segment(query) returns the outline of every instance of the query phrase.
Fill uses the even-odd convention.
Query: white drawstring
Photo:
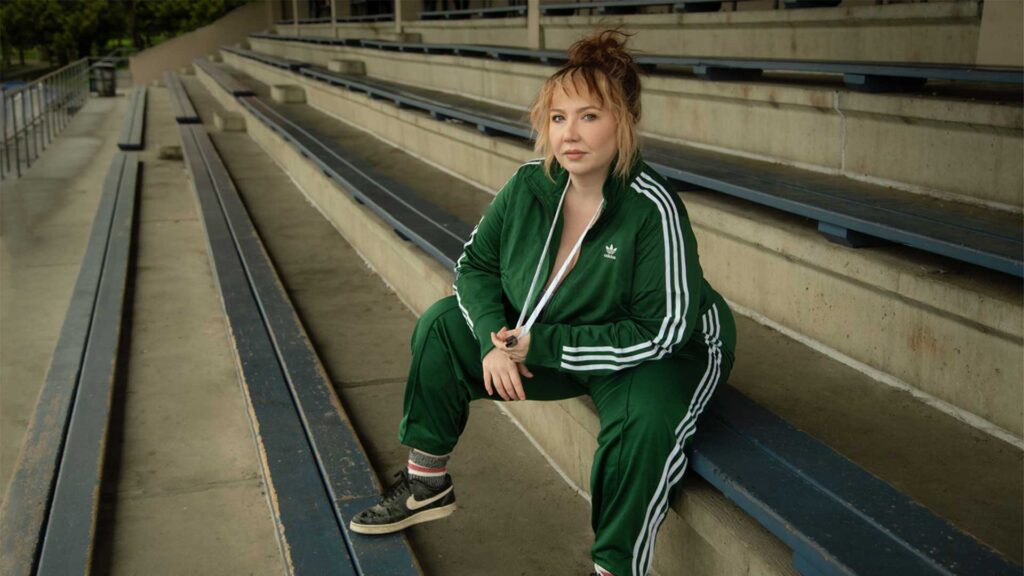
[[[604,203],[603,199],[580,237],[550,283],[550,284],[524,325],[523,321],[526,316],[529,304],[536,287],[544,260],[549,249],[550,243],[571,179],[570,179],[562,193],[555,216],[546,241],[538,262],[536,270],[519,318],[515,328],[521,328],[518,337],[512,335],[506,339],[506,347],[515,347],[519,339],[526,336],[555,291],[573,259],[579,250],[586,235],[595,222],[603,207]]]

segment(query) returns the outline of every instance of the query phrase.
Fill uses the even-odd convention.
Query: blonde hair
[[[604,30],[575,42],[568,50],[569,61],[544,82],[530,112],[531,127],[536,134],[535,152],[544,157],[544,170],[550,179],[555,152],[551,149],[548,134],[552,98],[557,88],[578,94],[589,93],[601,107],[609,109],[617,122],[616,136],[618,155],[613,174],[620,178],[626,178],[637,154],[638,143],[637,128],[641,113],[640,95],[641,91],[640,69],[624,46],[629,35],[617,30]]]

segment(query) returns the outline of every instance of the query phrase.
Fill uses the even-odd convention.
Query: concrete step
[[[601,27],[620,27],[629,32],[643,32],[634,38],[636,48],[648,53],[672,53],[714,56],[781,58],[899,62],[903,61],[974,64],[982,12],[977,4],[969,2],[942,2],[882,5],[876,6],[874,0],[845,0],[840,7],[809,10],[774,10],[772,1],[725,3],[721,12],[694,14],[671,14],[663,7],[650,10],[649,14],[623,15],[585,15],[540,17],[541,43],[549,49],[564,49],[585,32]],[[406,21],[401,28],[406,33],[418,34],[428,43],[458,43],[529,47],[525,17],[444,21]],[[330,24],[306,24],[297,27],[301,35],[330,36],[333,31],[340,38],[380,38],[395,31],[394,22],[340,24],[333,30]],[[275,29],[281,34],[295,34],[296,26],[279,24]],[[749,34],[752,28],[759,32],[755,35]]]
[[[1019,213],[1024,207],[1022,171],[1003,168],[1018,165],[1024,150],[1019,86],[964,89],[951,83],[933,83],[925,94],[870,94],[851,92],[838,79],[789,74],[769,74],[759,81],[708,82],[685,74],[658,73],[644,77],[642,133],[653,138],[838,175],[946,199],[999,207]],[[253,50],[326,67],[331,59],[362,60],[368,76],[493,102],[527,111],[543,82],[556,68],[532,63],[503,62],[466,56],[432,55],[250,38]]]
[[[705,275],[742,313],[804,341],[854,367],[921,396],[928,402],[1020,446],[1024,432],[1024,357],[1019,353],[1024,339],[1024,302],[1019,279],[898,246],[853,250],[826,241],[817,231],[813,222],[719,195],[691,190],[684,195],[700,246]],[[303,87],[310,106],[371,133],[490,192],[499,188],[520,163],[535,155],[527,144],[512,138],[482,136],[474,127],[434,120],[422,112],[400,109],[389,103],[227,53],[224,61],[265,84],[293,84]]]
[[[1020,450],[917,401],[913,396],[871,378],[747,318],[739,318],[740,348],[731,383],[808,433],[1009,556],[1019,558],[1021,489],[1017,481],[1024,466]],[[420,312],[448,291],[452,274],[410,244],[400,240],[387,225],[350,199],[317,169],[253,116],[246,119],[250,135],[297,181],[307,196],[411,308]],[[697,573],[713,573],[686,563],[694,561],[694,541],[701,540],[710,547],[700,551],[726,573],[741,566],[753,573],[787,573],[786,552],[754,522],[699,478],[689,477],[659,541],[656,564],[663,573],[681,573],[685,566]],[[490,194],[413,156],[410,150],[389,145],[308,105],[284,105],[287,114],[329,140],[332,147],[354,154],[372,167],[413,188],[469,224],[475,223]],[[558,403],[526,403],[507,407],[573,484],[585,489],[598,423],[592,406],[583,400]],[[257,93],[266,94],[268,87],[250,79]],[[213,90],[217,87],[200,76]],[[693,195],[684,200],[692,206]]]

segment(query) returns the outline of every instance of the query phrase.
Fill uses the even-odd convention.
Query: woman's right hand
[[[526,396],[521,382],[520,375],[530,378],[534,377],[525,365],[514,363],[500,348],[494,348],[483,358],[483,368],[484,384],[488,395],[492,395],[495,391],[505,400],[525,400]]]

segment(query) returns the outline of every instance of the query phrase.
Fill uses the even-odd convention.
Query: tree
[[[20,64],[25,65],[25,52],[39,45],[39,38],[46,37],[55,27],[53,17],[56,0],[4,0],[1,5],[0,16],[3,40],[12,50],[18,52]]]
[[[37,48],[44,50],[52,62],[63,64],[75,59],[99,53],[105,49],[109,41],[130,35],[137,49],[149,47],[157,37],[172,37],[210,23],[232,9],[244,4],[249,0],[0,0],[0,46],[4,67],[9,66],[12,54],[17,52],[23,65],[26,50]]]

